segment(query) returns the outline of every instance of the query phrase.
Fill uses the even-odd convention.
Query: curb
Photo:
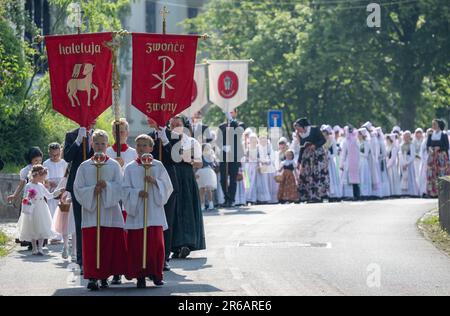
[[[439,215],[439,211],[438,208],[426,212],[417,222],[416,225],[419,231],[426,241],[427,241],[431,244],[440,252],[450,259],[450,254],[446,252],[437,245],[430,237],[428,233],[421,224],[424,220],[433,215]]]

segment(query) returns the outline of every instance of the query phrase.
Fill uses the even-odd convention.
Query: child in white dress
[[[54,234],[51,229],[52,224],[52,220],[49,208],[45,198],[50,199],[59,195],[64,191],[63,189],[56,191],[52,194],[45,187],[43,183],[47,175],[47,170],[41,165],[34,165],[30,172],[30,177],[31,181],[25,187],[22,203],[22,213],[19,219],[18,226],[19,240],[28,241],[32,243],[32,254],[41,256],[44,255],[43,250],[44,239],[51,238]]]
[[[73,211],[71,194],[68,192],[64,192],[61,197],[61,203],[57,207],[55,213],[53,217],[52,227],[52,231],[53,231],[59,234],[63,237],[63,242],[64,244],[62,252],[62,258],[67,259],[69,255],[69,236],[73,237],[72,238],[72,261],[75,262],[76,260],[76,232]],[[67,177],[64,177],[60,182],[56,189],[57,190],[66,187],[67,181]],[[66,207],[69,209],[63,209]]]
[[[405,131],[403,135],[403,142],[400,148],[400,165],[401,185],[402,195],[412,197],[416,197],[419,195],[419,191],[416,180],[414,161],[416,156],[415,147],[412,141],[412,135],[410,131]]]
[[[48,171],[47,179],[45,184],[48,190],[52,193],[57,187],[60,182],[63,178],[67,168],[68,164],[65,160],[61,158],[61,145],[58,143],[52,143],[48,145],[48,153],[50,158],[43,163],[43,165]],[[47,202],[53,219],[56,210],[58,206],[58,201],[54,199],[49,199]],[[51,241],[51,243],[57,243],[62,239],[60,235],[56,235]]]
[[[217,189],[218,184],[216,174],[214,171],[214,168],[216,164],[216,160],[214,152],[210,144],[203,144],[203,156],[202,158],[203,164],[202,168],[201,168],[196,171],[196,178],[200,191],[200,197],[201,201],[202,211],[206,211],[206,199],[209,203],[207,210],[214,210],[213,195],[213,191]]]

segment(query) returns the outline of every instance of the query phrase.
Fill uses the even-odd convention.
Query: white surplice
[[[144,199],[139,197],[139,192],[144,190],[144,184],[145,168],[136,161],[133,161],[125,167],[124,179],[122,187],[122,200],[128,215],[125,227],[129,230],[143,229],[144,225]],[[167,171],[160,161],[153,160],[153,166],[148,171],[148,175],[154,177],[157,183],[156,185],[148,183],[148,191],[149,195],[148,202],[148,219],[146,227],[155,226],[162,226],[164,230],[168,230],[168,226],[164,210],[164,206],[168,201],[173,191],[173,186]]]
[[[100,196],[101,222],[101,227],[120,228],[124,228],[124,221],[119,203],[121,199],[122,183],[122,173],[121,168],[118,162],[112,159],[108,159],[100,169],[100,180],[106,181],[106,187],[102,192]],[[97,170],[91,158],[81,164],[77,172],[74,184],[74,193],[77,200],[82,205],[82,228],[91,228],[97,226],[97,198],[94,194],[94,190],[97,182],[96,174]]]

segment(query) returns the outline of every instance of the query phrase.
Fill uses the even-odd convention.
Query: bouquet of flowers
[[[28,190],[27,190],[22,201],[22,212],[25,214],[31,214],[32,212],[32,205],[33,205],[32,201],[37,195],[37,191],[34,189],[30,189]]]

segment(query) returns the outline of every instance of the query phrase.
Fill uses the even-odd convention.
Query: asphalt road
[[[124,284],[96,293],[90,293],[84,288],[85,282],[70,270],[71,266],[60,257],[60,246],[50,246],[48,256],[39,258],[31,256],[28,251],[18,248],[8,257],[0,260],[0,295],[222,295],[226,296],[291,295],[450,295],[450,258],[424,239],[416,226],[416,222],[423,214],[437,206],[435,201],[410,199],[384,201],[328,204],[255,206],[238,210],[222,210],[205,214],[205,224],[207,235],[207,251],[192,253],[190,260],[172,260],[172,271],[165,274],[166,286],[159,288],[151,286],[144,290],[135,290],[135,283],[124,280]]]

